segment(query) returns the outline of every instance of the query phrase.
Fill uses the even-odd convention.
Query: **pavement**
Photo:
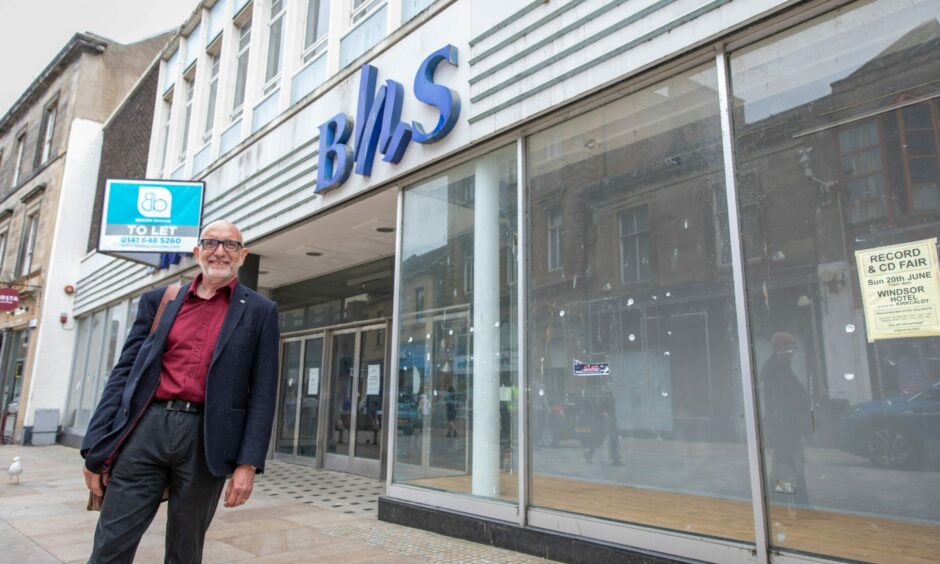
[[[382,564],[434,562],[527,564],[547,561],[543,559],[376,520],[378,496],[384,491],[383,481],[269,460],[266,472],[258,477],[252,497],[246,505],[231,510],[220,506],[208,532],[204,556],[205,562],[330,562]],[[5,468],[18,455],[24,468],[18,484],[0,475],[0,561],[32,564],[86,562],[90,553],[98,513],[86,511],[87,494],[81,472],[81,460],[77,450],[62,446],[32,447],[0,445],[0,464]],[[166,509],[164,504],[142,540],[135,563],[163,562]]]

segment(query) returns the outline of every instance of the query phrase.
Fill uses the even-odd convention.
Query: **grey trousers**
[[[139,543],[157,512],[164,489],[169,486],[169,492],[165,563],[201,563],[205,536],[218,504],[225,479],[211,475],[205,463],[202,414],[171,411],[158,404],[148,408],[123,446],[113,467],[96,529],[90,564],[132,563]]]

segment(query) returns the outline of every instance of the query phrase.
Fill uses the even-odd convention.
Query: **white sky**
[[[0,23],[2,27],[0,34],[0,116],[4,115],[16,100],[75,33],[87,31],[124,43],[129,43],[178,27],[192,12],[200,0],[0,0]]]

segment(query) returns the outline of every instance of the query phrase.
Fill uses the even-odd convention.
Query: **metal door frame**
[[[387,449],[385,437],[385,429],[387,422],[389,385],[384,381],[390,377],[389,350],[390,320],[376,322],[375,320],[349,327],[349,326],[326,331],[325,350],[325,373],[330,376],[321,382],[321,397],[328,398],[328,410],[321,409],[318,432],[318,451],[322,453],[318,467],[378,478],[382,476]],[[379,433],[380,441],[380,456],[378,460],[361,458],[355,456],[358,431],[358,412],[361,351],[362,347],[362,332],[383,329],[386,333],[386,343],[384,356],[383,393],[383,430]],[[350,399],[349,452],[345,454],[335,454],[327,451],[331,429],[330,421],[333,417],[333,336],[355,334],[353,366],[352,394]]]
[[[301,343],[299,360],[300,376],[298,383],[298,401],[296,401],[292,451],[290,454],[277,452],[278,428],[282,414],[281,397],[280,392],[284,384],[280,370],[278,376],[279,381],[274,435],[272,443],[272,458],[298,464],[311,466],[322,467],[321,458],[322,451],[319,439],[320,433],[319,427],[322,416],[318,412],[317,444],[316,455],[312,457],[304,456],[297,454],[299,437],[301,405],[300,397],[302,388],[301,383],[306,382],[303,372],[306,359],[306,341],[314,339],[322,339],[324,348],[327,341],[326,331],[318,330],[314,332],[292,335],[281,339],[279,349],[279,362],[283,361],[284,348],[288,343],[297,342]],[[323,361],[321,365],[321,378],[318,392],[319,398],[323,397],[322,390],[323,386],[322,367],[325,362],[326,353],[324,349]]]

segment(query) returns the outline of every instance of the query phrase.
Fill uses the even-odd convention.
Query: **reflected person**
[[[614,466],[623,466],[620,448],[620,436],[616,412],[616,399],[609,386],[605,385],[600,394],[598,416],[594,423],[600,427],[592,430],[594,437],[584,455],[588,463],[592,463],[594,452],[602,445],[605,435],[608,443],[608,452],[610,463]]]
[[[809,505],[805,474],[805,459],[803,447],[804,438],[812,434],[811,409],[811,398],[791,367],[791,361],[797,345],[793,336],[784,332],[777,332],[771,338],[773,353],[763,366],[760,374],[763,391],[763,429],[765,448],[773,452],[767,492],[771,500],[779,502],[786,499],[780,496],[792,495],[795,502],[802,505]],[[791,486],[793,491],[788,491],[787,483]]]

